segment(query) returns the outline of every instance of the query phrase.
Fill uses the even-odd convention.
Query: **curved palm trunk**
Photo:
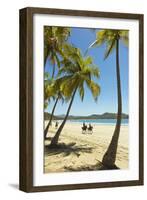
[[[47,138],[47,134],[49,129],[49,127],[51,124],[54,113],[55,109],[59,99],[59,94],[56,100],[53,108],[52,111],[49,122],[48,123],[45,129],[44,134],[44,138]]]
[[[117,89],[118,101],[118,105],[117,120],[114,132],[109,146],[106,152],[103,157],[102,162],[105,166],[111,167],[115,166],[116,155],[117,151],[118,142],[120,131],[121,121],[122,109],[122,105],[121,88],[120,72],[119,61],[119,39],[117,39],[116,42],[116,66],[117,82]]]
[[[66,115],[62,123],[56,133],[51,142],[51,146],[56,146],[58,142],[59,138],[60,135],[65,124],[67,119],[72,105],[75,95],[77,88],[76,88],[72,96],[72,98],[69,105]]]
[[[54,78],[55,72],[55,63],[54,61],[52,73],[52,78]]]

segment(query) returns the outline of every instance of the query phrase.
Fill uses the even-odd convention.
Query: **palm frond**
[[[47,80],[50,78],[50,74],[47,72],[45,72],[44,75],[44,79]]]
[[[93,62],[93,60],[91,56],[89,56],[85,58],[84,61],[84,65],[91,65]]]
[[[76,72],[76,68],[74,64],[70,62],[65,63],[65,67],[64,65],[60,70],[59,69],[58,76],[69,74],[68,75],[72,74]]]
[[[60,61],[56,53],[54,53],[54,57],[55,57],[58,68],[60,68],[61,64],[60,65]]]
[[[79,94],[81,98],[82,102],[84,99],[84,87],[82,82],[79,86],[78,91],[79,89]]]
[[[104,60],[107,59],[110,54],[114,48],[116,41],[115,37],[110,43],[110,45],[108,42],[107,47],[104,57]]]
[[[128,46],[129,40],[129,31],[127,30],[122,30],[124,31],[120,31],[120,38],[126,46]]]
[[[76,77],[75,79],[75,75],[69,79],[64,81],[63,83],[62,81],[61,88],[60,86],[62,93],[65,95],[63,96],[70,97],[71,97],[73,92],[74,92],[75,89],[78,85],[78,81],[79,81]]]
[[[86,66],[83,71],[80,72],[85,75],[86,75],[90,74],[91,76],[99,78],[100,74],[98,67],[94,65],[90,65],[92,66]]]
[[[95,101],[97,101],[97,98],[100,93],[100,88],[98,84],[91,80],[87,79],[86,82],[87,86],[90,90],[92,95],[93,96]]]

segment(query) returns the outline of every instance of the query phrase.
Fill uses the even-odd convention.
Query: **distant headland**
[[[76,120],[83,119],[115,119],[117,118],[117,114],[116,113],[112,113],[106,112],[102,114],[93,114],[86,116],[79,116],[69,115],[68,118],[70,120],[74,120],[78,119]],[[54,115],[53,118],[55,120],[60,120],[64,119],[65,115],[64,114],[62,115]],[[45,112],[44,114],[44,118],[45,120],[49,120],[50,119],[50,115],[52,114]],[[129,115],[124,113],[122,113],[122,119],[128,119],[129,117]]]

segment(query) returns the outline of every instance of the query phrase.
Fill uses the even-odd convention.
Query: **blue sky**
[[[100,85],[101,91],[96,104],[89,90],[85,86],[85,95],[84,100],[82,103],[77,92],[69,115],[81,115],[100,114],[106,112],[110,112],[117,113],[117,99],[116,76],[115,53],[115,49],[105,61],[104,58],[105,46],[103,46],[89,49],[88,55],[92,56],[94,63],[98,66],[100,73],[100,78],[96,82]],[[120,69],[121,77],[122,99],[122,110],[124,113],[128,113],[128,49],[125,45],[120,42]],[[90,29],[82,28],[72,28],[71,33],[69,40],[72,44],[81,49],[84,55],[84,53],[90,44],[94,41],[96,36],[96,32]],[[59,102],[56,108],[55,115],[65,114],[69,104],[63,104]],[[51,112],[54,102],[51,102],[48,107],[47,112]],[[49,72],[52,67],[48,61],[46,64],[46,68]]]

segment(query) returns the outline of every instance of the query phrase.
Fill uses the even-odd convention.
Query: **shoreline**
[[[99,125],[104,125],[102,126],[106,125],[115,126],[116,123],[106,123],[96,122],[98,123],[88,121],[88,122],[85,121],[86,124],[92,123],[91,124],[96,126]],[[67,120],[67,123],[77,124],[81,124],[82,126],[82,122],[78,121],[80,122],[76,121],[78,122],[74,121]],[[120,125],[124,126],[128,126],[128,123],[123,123]]]
[[[72,124],[76,124],[74,125],[79,124],[81,124],[81,127],[84,121],[88,126],[89,123],[93,125],[109,125],[114,126],[117,124],[115,122],[111,123],[109,122],[105,123],[107,122],[99,122],[91,121],[94,119],[85,119],[80,121],[78,120],[70,120],[70,119],[66,121],[67,124],[71,123]],[[127,126],[130,124],[127,122],[123,123],[122,121],[121,126]],[[53,120],[53,124],[54,123],[57,121],[60,123],[62,123],[63,120],[61,119],[59,120]],[[114,120],[112,119],[99,119],[102,120]],[[49,122],[47,121],[49,120],[45,120],[45,123]],[[86,121],[87,120],[89,121]]]

